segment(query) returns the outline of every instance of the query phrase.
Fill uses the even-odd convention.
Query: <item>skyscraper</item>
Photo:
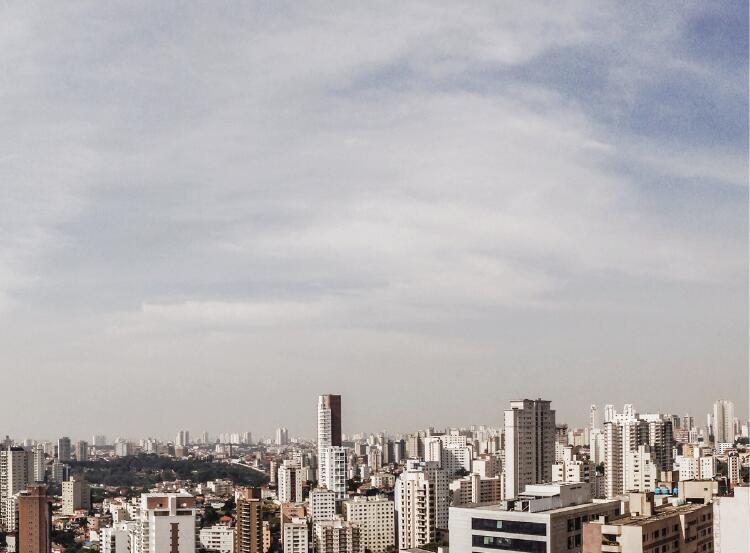
[[[552,474],[552,466],[555,461],[555,438],[556,434],[555,411],[550,409],[550,400],[523,400],[511,401],[511,408],[505,411],[505,491],[507,499],[516,498],[526,485],[549,482]]]
[[[337,446],[342,446],[341,404],[341,395],[336,395],[329,394],[319,396],[318,407],[318,449],[326,447]]]
[[[341,396],[328,394],[319,396],[318,405],[318,441],[319,485],[335,492],[338,498],[343,498],[346,493],[347,465],[347,455],[346,448],[342,447],[341,416]]]
[[[65,515],[74,515],[77,510],[82,510],[89,511],[91,508],[91,494],[89,484],[80,476],[74,476],[73,478],[62,483],[62,513]]]
[[[25,553],[48,553],[51,549],[51,523],[50,500],[47,494],[46,485],[34,485],[28,487],[27,491],[22,493],[18,497],[18,510],[19,514],[18,533],[18,551]]]
[[[713,408],[713,415],[712,422],[714,434],[714,443],[729,443],[734,441],[734,405],[731,400],[722,399],[715,402]]]

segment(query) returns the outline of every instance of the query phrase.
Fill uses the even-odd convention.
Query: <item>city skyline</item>
[[[172,434],[179,426],[198,430],[246,425],[269,434],[278,424],[311,436],[309,396],[328,389],[347,397],[347,426],[368,429],[497,422],[511,398],[552,399],[560,419],[583,425],[591,401],[702,414],[716,397],[734,396],[737,413],[748,413],[747,6],[731,2],[658,5],[574,2],[559,6],[473,2],[471,7],[430,2],[367,5],[299,4],[178,5],[137,1],[125,3],[55,3],[40,9],[18,2],[0,10],[3,122],[0,167],[0,342],[4,411],[0,433],[13,435]]]
[[[115,440],[141,440],[149,438],[186,446],[188,441],[182,441],[182,437],[187,432],[190,444],[200,442],[204,433],[208,434],[212,444],[221,436],[250,434],[254,444],[266,439],[275,444],[278,437],[278,431],[282,429],[288,440],[299,439],[309,443],[316,443],[320,426],[320,414],[318,410],[317,419],[313,420],[308,416],[304,424],[313,429],[309,432],[290,432],[289,427],[281,423],[264,432],[253,428],[238,428],[231,426],[210,429],[204,428],[176,428],[163,434],[144,432],[131,435],[122,435],[101,429],[87,434],[77,435],[62,433],[52,436],[34,436],[21,434],[9,435],[16,440],[46,441],[57,442],[66,439],[70,442],[67,447],[72,448],[76,442],[84,441],[89,446],[95,445],[95,439],[104,438],[110,447]],[[635,413],[642,415],[651,414],[671,415],[682,418],[689,415],[698,428],[706,426],[706,417],[713,416],[716,404],[720,402],[729,402],[734,410],[734,418],[741,423],[745,420],[750,421],[748,414],[736,411],[736,402],[730,398],[720,398],[711,402],[704,413],[680,412],[671,412],[659,407],[651,409],[629,402],[618,404],[606,403],[586,405],[587,415],[578,422],[557,416],[557,424],[567,426],[571,431],[586,428],[591,429],[590,406],[597,405],[599,429],[601,429],[606,416],[605,407],[612,406],[615,412],[629,405],[633,407]],[[504,429],[507,405],[501,410],[500,421],[476,421],[463,424],[451,423],[444,425],[432,423],[426,425],[392,429],[384,428],[347,428],[347,424],[342,423],[342,436],[349,440],[355,435],[373,435],[383,432],[390,436],[404,436],[431,428],[438,432],[454,429],[484,426],[492,428]],[[345,401],[341,413],[341,421],[347,421],[350,416],[356,414],[347,410]],[[529,397],[520,399],[508,399],[505,404],[517,401],[530,401],[535,402],[541,398]],[[551,405],[553,411],[557,411],[554,400],[546,399]],[[0,439],[4,437],[6,433],[0,435]]]

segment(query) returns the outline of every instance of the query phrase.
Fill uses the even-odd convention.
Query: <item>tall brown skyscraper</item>
[[[49,553],[51,546],[50,540],[51,522],[50,502],[45,485],[34,485],[28,487],[27,491],[19,495],[18,505],[19,513],[18,538],[19,551],[25,553]]]
[[[257,488],[246,488],[241,491],[237,500],[236,511],[236,516],[235,553],[263,553],[262,509],[261,490]]]
[[[340,447],[342,443],[341,404],[341,395],[328,394],[319,396],[318,409],[318,448],[335,446]]]

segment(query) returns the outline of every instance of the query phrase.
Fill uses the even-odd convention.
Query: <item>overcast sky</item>
[[[0,433],[16,437],[173,436],[177,430],[251,431],[258,437],[283,424],[295,435],[314,436],[316,395],[329,392],[344,395],[344,431],[412,430],[430,425],[502,424],[502,412],[513,397],[550,398],[561,420],[584,425],[590,403],[634,403],[638,411],[690,412],[703,422],[715,398],[728,397],[747,410],[748,370],[747,5],[739,2],[633,3],[405,2],[206,2],[20,2],[0,8],[0,365]]]

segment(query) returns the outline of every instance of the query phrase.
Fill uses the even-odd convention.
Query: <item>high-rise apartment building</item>
[[[551,471],[555,458],[555,440],[556,434],[555,411],[550,409],[550,401],[525,399],[511,402],[510,409],[505,411],[505,474],[506,498],[510,499],[516,496],[527,485],[551,481]]]
[[[318,405],[318,449],[334,446],[342,446],[341,395],[336,395],[328,394],[319,396]]]
[[[330,520],[317,522],[314,527],[314,548],[316,553],[364,553],[364,546],[361,536],[361,530],[358,525],[345,521],[340,518]]]
[[[263,553],[262,504],[260,488],[245,488],[236,491],[236,509],[235,542],[234,553]]]
[[[0,450],[0,521],[6,530],[15,530],[17,523],[17,508],[14,495],[26,489],[30,482],[30,476],[33,476],[33,454],[21,447],[13,446]]]
[[[639,445],[646,445],[657,470],[668,471],[673,469],[673,449],[675,445],[671,417],[658,414],[637,414],[632,405],[627,404],[621,414],[611,411],[610,418],[604,425],[604,452],[606,496],[611,498],[628,491],[628,476],[634,474],[630,462],[638,457],[629,454],[637,451]]]
[[[283,549],[284,553],[308,553],[309,538],[308,537],[308,525],[306,519],[301,517],[294,517],[288,522],[284,522],[282,525]]]
[[[188,446],[190,442],[190,438],[189,431],[185,430],[180,430],[177,434],[175,440],[175,444],[173,445],[180,447],[184,447]]]
[[[80,476],[75,476],[69,480],[62,483],[62,515],[74,515],[77,510],[82,510],[89,511],[91,508],[91,494],[89,484]]]
[[[74,450],[75,459],[80,462],[88,460],[88,442],[80,440],[76,442]]]
[[[395,506],[394,501],[383,496],[360,496],[343,502],[344,514],[346,520],[357,525],[360,530],[360,537],[363,547],[373,553],[384,553],[395,546]]]
[[[45,481],[46,473],[46,456],[44,448],[41,444],[37,444],[32,451],[33,460],[32,461],[33,468],[29,479],[40,483]]]
[[[64,436],[58,439],[58,449],[57,458],[62,462],[70,461],[72,457],[71,448],[71,441],[69,437]]]
[[[600,425],[598,409],[597,405],[593,404],[590,406],[589,421],[589,430],[592,431],[599,429]]]
[[[722,399],[715,402],[713,408],[713,413],[712,422],[714,438],[714,443],[726,443],[733,442],[735,437],[734,428],[734,405],[731,400]]]
[[[96,435],[92,436],[92,445],[95,447],[103,447],[107,445],[107,440],[105,435]]]
[[[334,518],[336,513],[336,493],[325,488],[316,488],[311,491],[308,498],[309,506],[308,514],[312,523],[314,524],[319,521],[326,520],[330,520]]]
[[[50,499],[47,495],[46,485],[33,485],[28,487],[27,491],[19,494],[18,499],[18,551],[24,553],[49,553],[51,549],[51,520]]]
[[[395,487],[395,506],[397,521],[399,549],[408,549],[422,546],[435,540],[438,529],[446,529],[448,524],[449,490],[447,477],[437,462],[425,462],[409,458],[406,468],[398,477]]]
[[[302,485],[301,466],[294,461],[289,460],[285,460],[278,470],[278,498],[281,503],[298,503],[302,501]]]
[[[275,441],[276,445],[283,446],[289,444],[288,433],[288,429],[284,427],[280,427],[276,429],[276,436]]]
[[[196,502],[194,497],[185,491],[176,493],[142,493],[135,542],[134,553],[195,553],[196,547]]]
[[[334,492],[338,498],[342,498],[346,497],[347,489],[347,465],[348,457],[346,448],[339,446],[331,446],[319,450],[319,458],[318,458],[320,478],[319,485],[328,489]]]

